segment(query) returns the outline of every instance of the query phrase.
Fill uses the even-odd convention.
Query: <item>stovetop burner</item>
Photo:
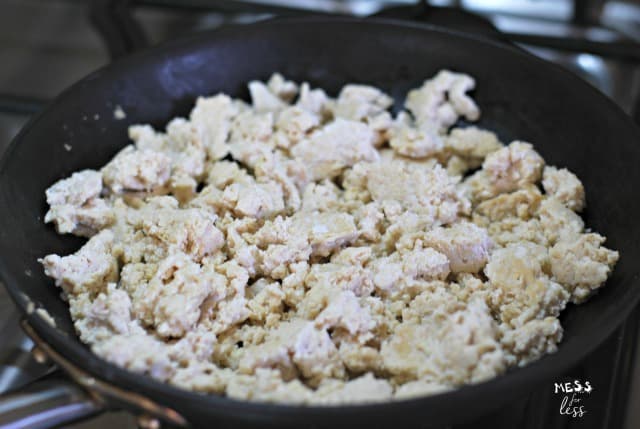
[[[397,6],[384,9],[372,16],[402,20],[439,26],[453,30],[465,32],[490,37],[496,39],[502,40],[504,35],[496,28],[490,20],[481,16],[461,9],[450,7],[432,7],[425,3],[421,2],[415,5]]]

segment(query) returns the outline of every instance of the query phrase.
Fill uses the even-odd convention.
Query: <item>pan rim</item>
[[[239,400],[215,394],[202,394],[182,389],[118,367],[93,354],[78,338],[70,338],[27,311],[28,298],[23,293],[4,262],[4,258],[0,258],[0,277],[13,300],[38,334],[48,339],[50,345],[63,356],[97,378],[147,395],[151,393],[207,407],[246,418],[252,416],[274,418],[290,416],[297,418],[304,416],[310,418],[323,416],[342,417],[351,414],[365,415],[369,413],[388,412],[422,408],[447,402],[466,403],[482,394],[501,393],[506,394],[512,387],[532,386],[568,368],[594,349],[612,333],[640,300],[640,291],[626,293],[630,299],[624,304],[624,310],[611,314],[602,322],[610,329],[600,331],[596,338],[575,338],[559,344],[558,351],[522,368],[517,368],[489,380],[443,393],[419,398],[371,403],[328,406],[274,404]],[[315,17],[292,17],[263,21],[249,25],[256,27],[266,27],[291,24],[322,25],[329,22],[353,25],[387,26],[409,28],[426,36],[432,33],[443,34],[472,43],[489,45],[512,54],[524,57],[540,66],[571,77],[579,85],[604,101],[634,130],[635,136],[640,141],[640,132],[631,119],[611,100],[587,82],[581,80],[559,66],[548,62],[521,50],[486,38],[429,25],[409,23],[399,20],[379,18]],[[199,46],[212,38],[238,33],[246,28],[247,24],[238,24],[196,33],[119,59],[91,73],[65,90],[44,109],[28,121],[11,143],[0,161],[0,180],[2,180],[12,153],[28,131],[59,104],[87,82],[97,78],[106,72],[112,72],[143,59]],[[623,283],[635,283],[640,275],[636,273]],[[634,288],[629,284],[629,290]]]

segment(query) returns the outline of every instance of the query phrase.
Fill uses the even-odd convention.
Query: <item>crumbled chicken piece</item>
[[[283,109],[287,104],[276,94],[272,93],[268,86],[259,81],[251,81],[248,85],[253,107],[256,111],[261,112],[277,111]]]
[[[210,165],[208,169],[208,175],[206,183],[214,185],[217,189],[224,190],[229,185],[236,183],[243,184],[252,183],[252,178],[247,171],[239,167],[237,163],[229,161],[218,161]]]
[[[565,238],[570,239],[580,233],[584,230],[584,222],[581,217],[568,208],[559,201],[553,198],[545,198],[541,203],[538,212],[539,219],[544,232],[545,236],[550,244],[554,244],[559,240]]]
[[[271,93],[276,95],[283,100],[288,103],[292,102],[298,92],[298,86],[295,82],[287,80],[279,73],[274,73],[270,78],[267,83],[268,88]]]
[[[277,371],[265,369],[257,369],[255,375],[240,375],[230,378],[226,388],[226,392],[230,397],[243,400],[282,402],[293,404],[300,404],[309,402],[312,395],[310,390],[302,383],[298,380],[293,380],[288,382],[284,382]]]
[[[213,393],[220,394],[224,393],[230,379],[233,378],[233,370],[226,368],[221,368],[211,363],[189,362],[189,366],[177,368],[170,379],[170,383],[187,390],[189,390],[206,393]]]
[[[154,191],[163,186],[168,182],[171,170],[171,159],[163,153],[145,149],[141,150],[137,150],[132,146],[128,146],[117,154],[110,163],[105,166],[102,171],[102,177],[105,185],[114,193],[121,193],[125,191]]]
[[[367,123],[371,129],[375,132],[376,137],[374,141],[374,147],[379,148],[385,144],[388,140],[390,130],[393,125],[394,121],[392,115],[388,111],[384,111],[367,120]]]
[[[584,186],[570,171],[548,166],[530,144],[516,141],[505,147],[493,132],[455,123],[461,118],[475,122],[481,111],[467,93],[476,86],[473,77],[444,70],[407,95],[404,112],[389,112],[393,100],[375,86],[346,84],[335,99],[305,83],[298,85],[276,73],[266,82],[249,82],[250,104],[221,94],[198,98],[188,118],[175,118],[160,132],[146,124],[129,127],[131,142],[100,171],[83,170],[55,183],[45,192],[49,208],[44,221],[53,223],[58,232],[90,237],[84,246],[69,256],[49,255],[40,260],[46,273],[61,288],[78,335],[97,355],[121,367],[189,390],[254,401],[323,405],[376,402],[438,394],[466,384],[481,382],[555,351],[563,333],[558,317],[569,301],[581,303],[608,280],[619,254],[602,246],[605,238],[589,230],[577,213],[585,206]]]
[[[394,396],[397,399],[408,399],[442,393],[452,389],[452,386],[444,385],[434,381],[416,380],[401,385],[396,390]]]
[[[54,279],[56,286],[61,287],[66,294],[76,294],[84,292],[98,293],[105,289],[108,283],[118,281],[118,266],[116,258],[112,254],[114,235],[110,230],[104,230],[93,236],[78,252],[63,257],[53,254],[38,260],[43,266],[46,275]]]
[[[389,293],[399,290],[407,286],[406,280],[411,279],[442,280],[446,279],[450,272],[450,266],[449,259],[443,254],[431,248],[413,250],[401,253],[395,251],[391,256],[376,259],[371,265],[373,273],[373,282],[375,286],[379,291]]]
[[[474,273],[480,271],[486,263],[489,257],[489,253],[492,247],[492,242],[488,235],[486,230],[468,222],[460,222],[448,227],[438,227],[420,236],[424,246],[432,247],[443,254],[448,258],[451,271],[455,273],[460,272],[469,272]]]
[[[403,270],[402,264],[398,257],[395,258],[391,257],[387,257],[378,259],[372,263],[373,278],[373,282],[376,288],[377,289],[382,292],[389,292],[402,286]]]
[[[82,171],[73,173],[70,177],[59,181],[46,190],[46,197],[47,203],[51,206],[69,205],[76,207],[80,207],[90,200],[99,197],[102,190],[102,177],[100,173],[94,170],[84,170]]]
[[[498,330],[484,301],[476,299],[469,302],[464,309],[443,314],[427,310],[420,323],[403,322],[396,328],[393,336],[382,344],[381,351],[384,366],[398,381],[403,382],[425,378],[437,378],[441,383],[454,384],[476,382],[491,378],[505,369],[505,359],[498,340]]]
[[[130,126],[128,129],[128,135],[137,149],[141,150],[164,151],[167,146],[167,141],[166,136],[162,133],[156,132],[152,126],[147,124],[136,124]]]
[[[315,325],[324,329],[337,328],[341,328],[346,330],[352,335],[367,333],[375,327],[375,322],[371,317],[367,310],[361,307],[355,294],[350,291],[342,291],[336,297],[332,298],[328,304],[315,319]]]
[[[293,377],[299,372],[305,379],[322,378],[328,376],[340,377],[344,373],[344,368],[338,356],[338,351],[326,330],[314,327],[313,323],[298,319],[282,323],[276,330],[271,332],[264,343],[247,349],[240,362],[239,371],[251,374],[259,368],[270,368],[279,369],[285,379]]]
[[[150,153],[164,156],[170,158],[171,173],[168,181],[164,187],[159,187],[155,193],[170,191],[175,197],[182,201],[186,201],[192,197],[197,187],[197,180],[202,174],[204,170],[206,151],[205,143],[207,136],[202,136],[204,126],[193,121],[188,121],[183,118],[175,118],[166,126],[166,133],[159,133],[155,131],[149,125],[138,125],[130,127],[129,134],[133,141],[138,152]]]
[[[554,353],[557,349],[557,345],[562,339],[563,330],[557,317],[546,317],[543,319],[537,319],[531,320],[520,326],[515,329],[508,327],[504,330],[504,334],[500,341],[505,349],[508,363],[512,365],[524,366],[529,363],[538,359],[546,354]]]
[[[465,197],[469,199],[474,206],[486,199],[491,198],[499,194],[488,178],[487,172],[482,169],[480,169],[466,178],[460,185],[460,189]],[[466,169],[466,164],[462,167]]]
[[[475,212],[481,216],[485,216],[492,222],[499,221],[509,217],[516,217],[523,220],[527,220],[531,218],[535,215],[542,200],[542,195],[536,186],[530,185],[511,193],[506,194],[502,194],[478,204]]]
[[[370,272],[361,266],[356,266],[349,264],[331,262],[324,264],[314,264],[305,279],[306,286],[317,288],[320,290],[319,286],[332,286],[337,287],[345,291],[349,291],[353,293],[357,296],[365,296],[369,294],[373,291],[373,284]]]
[[[264,285],[260,283],[267,283],[261,279],[249,288],[249,292],[253,295],[248,302],[247,307],[250,311],[249,318],[252,320],[264,323],[268,328],[276,325],[282,318],[285,295],[279,283],[271,283]]]
[[[352,216],[346,213],[330,212],[298,212],[286,220],[280,217],[276,218],[273,222],[267,222],[256,234],[254,238],[258,246],[278,253],[278,260],[273,261],[276,265],[294,261],[285,256],[294,252],[293,256],[302,252],[306,253],[306,258],[313,255],[326,257],[336,250],[354,241],[357,237],[357,230]]]
[[[309,290],[304,296],[300,303],[296,304],[296,314],[305,319],[311,320],[316,318],[320,312],[326,308],[333,296],[338,295],[344,285],[328,283],[321,276],[317,279],[315,273],[310,272],[305,280],[305,285]]]
[[[364,121],[369,123],[388,108],[390,107],[393,101],[390,97],[375,87],[364,85],[348,84],[343,87],[333,107],[333,113],[335,117],[356,121]]]
[[[224,237],[222,233],[214,224],[216,216],[198,208],[191,208],[179,209],[174,199],[172,207],[158,207],[148,203],[135,213],[130,215],[132,223],[142,231],[145,237],[150,237],[156,240],[157,245],[161,244],[166,247],[168,255],[176,251],[188,253],[198,260],[216,253],[224,244]]]
[[[290,265],[300,262],[307,262],[310,257],[324,257],[329,256],[336,250],[353,242],[357,237],[357,231],[352,217],[347,213],[323,212],[299,212],[286,220],[279,217],[272,222],[267,222],[255,235],[251,240],[255,240],[258,247],[266,249],[261,253],[262,262],[261,269],[263,273],[277,279],[283,279],[290,274]]]
[[[505,246],[510,243],[526,242],[526,241],[546,246],[549,244],[539,219],[535,218],[525,220],[515,217],[508,217],[498,221],[489,222],[489,220],[481,216],[475,216],[473,221],[483,227],[485,224],[489,235],[496,245],[501,246]]]
[[[221,264],[220,263],[214,264],[215,270],[223,274],[226,278],[226,287],[223,293],[219,293],[209,297],[203,304],[201,321],[208,329],[216,334],[224,333],[247,320],[251,314],[247,306],[246,291],[249,280],[249,271],[233,259]],[[210,267],[207,272],[212,271]]]
[[[310,379],[310,383],[317,384],[319,379],[329,376],[341,377],[345,368],[340,360],[337,349],[331,338],[326,330],[317,328],[307,322],[298,333],[292,346],[292,360],[295,364],[303,377]]]
[[[320,256],[328,256],[334,251],[354,241],[357,237],[357,230],[352,216],[346,213],[332,212],[316,212],[306,213],[301,212],[298,214],[294,215],[290,234],[299,237],[306,235],[312,248],[312,254]]]
[[[423,278],[434,280],[442,280],[446,279],[450,271],[450,264],[447,256],[430,248],[413,250],[403,254],[401,258],[402,262],[403,272],[407,275],[414,279]]]
[[[364,345],[349,341],[343,341],[340,345],[339,350],[340,358],[349,372],[359,374],[371,371],[380,371],[382,364],[378,348]]]
[[[282,212],[285,208],[282,190],[280,186],[273,182],[261,183],[244,184],[234,183],[225,188],[221,197],[222,203],[231,208],[237,216],[246,216],[256,218],[261,218],[272,217]]]
[[[148,334],[145,333],[141,334],[127,335],[117,334],[97,343],[92,347],[92,351],[111,363],[137,373],[149,374],[153,378],[164,381],[170,378],[175,372],[175,366],[168,355],[169,348],[167,343]]]
[[[190,331],[200,317],[200,307],[206,298],[220,300],[226,295],[226,282],[224,277],[214,272],[204,271],[200,265],[194,262],[185,253],[177,253],[168,257],[156,266],[146,267],[142,264],[125,265],[122,270],[122,287],[130,294],[132,302],[132,313],[147,325],[154,326],[158,335],[165,337],[179,337]]]
[[[314,401],[321,404],[330,405],[341,404],[347,402],[353,403],[374,402],[384,401],[391,399],[393,389],[388,381],[381,379],[376,379],[370,372],[363,376],[347,382],[335,381],[330,381],[319,387],[315,394]]]
[[[353,266],[364,267],[373,257],[373,250],[369,247],[348,247],[336,253],[332,256],[331,261],[333,263],[349,266]]]
[[[223,94],[210,97],[198,97],[194,107],[190,114],[190,118],[191,122],[196,129],[199,137],[210,159],[215,160],[222,159],[227,155],[228,151],[227,141],[230,130],[230,124],[233,117],[239,113],[238,108],[230,97]]]
[[[618,252],[606,248],[601,245],[605,242],[605,238],[595,233],[589,233],[562,239],[555,244],[549,251],[549,255],[551,262],[551,270],[555,279],[571,291],[571,298],[573,302],[578,303],[583,302],[590,294],[594,290],[602,286],[608,277],[619,257]]]
[[[199,265],[192,262],[186,254],[175,254],[164,261],[158,266],[158,271],[152,280],[148,288],[153,288],[155,280],[159,287],[158,296],[153,309],[154,325],[159,336],[166,337],[179,337],[190,331],[200,317],[200,306],[214,289],[213,281],[219,278],[218,276],[206,276]]]
[[[52,222],[55,224],[56,230],[59,234],[71,233],[79,236],[90,237],[99,231],[111,225],[114,221],[114,214],[112,209],[104,199],[98,198],[93,198],[84,203],[82,206],[74,206],[69,204],[55,205],[51,205],[44,219],[45,223]]]
[[[432,224],[439,223],[451,223],[457,220],[459,214],[467,213],[470,205],[468,200],[464,197],[457,187],[458,179],[449,176],[443,168],[437,164],[431,168],[405,163],[397,160],[387,163],[359,164],[355,166],[350,177],[346,178],[343,183],[347,197],[357,193],[363,193],[375,201],[386,204],[387,208],[391,208],[394,202],[398,202],[393,208],[399,217],[403,208],[414,213],[428,215],[432,220]],[[356,177],[361,175],[362,179]]]
[[[225,332],[233,327],[242,323],[249,318],[251,313],[247,305],[247,300],[241,295],[237,294],[232,298],[222,301],[217,304],[215,317],[211,323],[209,324],[211,331],[217,334]]]
[[[250,110],[245,110],[236,115],[231,122],[230,135],[229,139],[231,143],[238,142],[253,143],[253,146],[260,146],[255,143],[267,143],[273,132],[274,117],[271,112],[261,113]],[[232,148],[231,153],[235,159],[243,160],[235,156]]]
[[[206,154],[206,147],[200,136],[204,132],[197,128],[198,125],[183,118],[177,118],[170,121],[166,128],[167,141],[168,145],[166,151],[172,159],[172,178],[175,182],[175,176],[185,176],[191,178],[199,177],[203,174],[204,170]]]
[[[334,211],[340,208],[341,191],[334,183],[328,180],[318,183],[312,183],[307,186],[302,197],[302,210],[311,212],[314,211]]]
[[[284,148],[288,148],[297,143],[304,138],[315,128],[320,124],[320,119],[317,115],[312,113],[297,106],[292,106],[286,108],[279,113],[278,118],[275,125],[277,130],[283,132],[286,137]]]
[[[373,144],[375,139],[374,132],[365,124],[358,122],[342,119],[338,119],[323,128],[314,132],[306,139],[302,141],[292,148],[291,152],[294,157],[298,159],[310,169],[312,180],[319,180],[338,176],[345,168],[351,166],[360,161],[374,161],[378,160],[378,154]]]
[[[214,353],[218,345],[218,337],[212,332],[199,325],[188,332],[180,339],[171,343],[171,348],[169,354],[170,358],[180,366],[184,367],[192,363],[202,363],[209,360]]]
[[[585,193],[583,185],[576,175],[566,169],[557,169],[556,167],[546,166],[543,172],[543,177],[542,184],[546,193],[554,197],[570,209],[577,212],[581,212],[585,205]]]
[[[432,130],[415,128],[410,126],[391,127],[390,134],[389,144],[398,154],[414,158],[422,158],[432,156],[438,153],[445,147],[442,139],[437,133]]]
[[[471,76],[446,70],[442,70],[433,78],[424,82],[421,87],[410,91],[405,102],[405,106],[414,116],[419,127],[439,131],[445,130],[456,122],[459,116],[464,116],[467,120],[476,121],[480,115],[480,111],[474,101],[465,93],[475,88],[475,81]]]
[[[564,308],[569,299],[569,293],[564,288],[549,277],[550,271],[550,261],[546,247],[531,243],[518,243],[494,251],[484,271],[490,284],[495,290],[490,299],[490,304],[504,322],[508,323],[515,327],[519,327],[530,320],[535,319],[541,319],[550,316],[557,317]]]
[[[446,166],[447,173],[452,176],[462,176],[468,172],[472,167],[470,163],[466,160],[456,155],[452,155],[447,161]]]
[[[317,88],[312,90],[308,82],[303,82],[300,87],[300,94],[296,105],[310,112],[325,118],[329,116],[333,102],[327,95],[324,90]]]
[[[304,280],[309,269],[309,265],[307,261],[297,261],[289,264],[287,268],[287,273],[282,280],[282,289],[285,294],[284,303],[291,308],[296,308],[303,298],[306,292],[304,284]]]
[[[489,181],[494,187],[498,193],[503,192],[510,192],[529,184],[535,183],[541,178],[544,161],[540,155],[534,150],[531,144],[518,141],[513,141],[508,146],[488,154],[483,164],[483,170],[487,173]]]
[[[290,212],[296,211],[300,209],[301,201],[301,192],[309,183],[310,179],[305,166],[297,161],[291,160],[277,159],[280,157],[275,157],[270,159],[266,159],[258,163],[254,169],[254,173],[259,181],[272,181],[278,184],[282,188],[282,192],[285,200],[285,207]]]
[[[453,153],[461,157],[470,163],[468,168],[475,168],[480,166],[485,157],[503,147],[502,143],[498,139],[495,133],[473,126],[463,128],[453,128],[445,140],[446,147],[451,149]]]
[[[100,197],[103,188],[102,183],[102,176],[99,172],[92,170],[85,170],[72,174],[69,178],[63,179],[57,182],[46,191],[46,199],[50,207],[44,218],[45,223],[53,222],[57,232],[61,234],[70,233],[81,236],[89,237],[113,223],[114,217],[110,205]]]
[[[69,296],[70,311],[76,320],[74,324],[83,342],[94,343],[118,334],[125,335],[145,334],[138,321],[131,318],[131,308],[132,304],[129,295],[122,289],[117,288],[116,283],[109,283],[105,289],[92,300],[88,292]]]
[[[236,260],[240,266],[247,270],[250,277],[254,277],[258,274],[262,256],[258,247],[254,244],[249,244],[244,234],[254,232],[257,227],[259,220],[252,218],[243,218],[231,221],[226,227],[226,243],[228,255]],[[227,216],[224,220],[228,220],[231,216]]]

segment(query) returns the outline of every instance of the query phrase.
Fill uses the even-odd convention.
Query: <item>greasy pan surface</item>
[[[26,316],[35,328],[58,352],[96,376],[145,395],[180,412],[192,423],[222,428],[242,425],[316,427],[365,425],[372,426],[426,426],[469,419],[524,394],[537,384],[546,382],[588,353],[616,327],[639,299],[640,228],[636,226],[640,213],[640,203],[634,191],[640,186],[640,134],[629,119],[606,98],[571,74],[514,49],[437,29],[351,19],[278,21],[224,29],[191,37],[114,63],[75,85],[26,126],[8,150],[0,166],[0,274],[11,294],[25,314],[28,299],[47,309],[59,326],[55,330],[34,314]],[[41,223],[46,209],[44,191],[53,182],[83,168],[100,168],[127,142],[127,125],[146,121],[160,127],[176,115],[187,115],[196,96],[223,91],[236,96],[246,96],[245,85],[250,79],[266,78],[275,70],[296,81],[306,80],[335,94],[345,82],[361,82],[378,86],[400,100],[408,88],[416,86],[443,67],[472,74],[477,80],[476,99],[483,112],[480,125],[496,131],[505,143],[514,138],[529,140],[550,164],[568,167],[582,179],[587,190],[586,224],[609,238],[607,246],[620,251],[621,258],[605,289],[583,306],[568,308],[562,318],[566,336],[557,353],[490,381],[441,395],[408,401],[362,406],[322,408],[263,405],[186,392],[114,367],[91,354],[75,336],[65,304],[35,259],[51,252],[67,254],[78,249],[83,240],[57,235],[52,227]],[[125,120],[114,120],[114,106],[121,105],[127,115]]]

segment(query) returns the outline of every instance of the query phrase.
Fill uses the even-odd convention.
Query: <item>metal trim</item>
[[[187,427],[188,423],[184,417],[173,409],[163,406],[144,396],[136,393],[127,391],[95,377],[78,367],[48,345],[31,326],[26,319],[22,319],[20,323],[23,330],[33,341],[38,351],[44,354],[59,367],[75,382],[85,389],[90,396],[100,404],[115,402],[126,404],[141,414],[156,417],[176,426]]]

